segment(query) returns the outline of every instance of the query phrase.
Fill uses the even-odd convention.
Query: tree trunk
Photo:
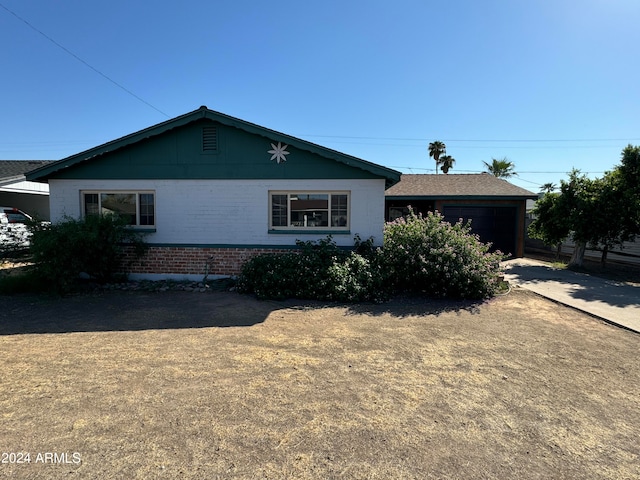
[[[609,245],[605,245],[603,248],[602,252],[601,261],[601,265],[602,267],[606,267],[607,256],[609,247],[607,246]]]
[[[575,242],[574,250],[568,265],[570,267],[582,267],[583,265],[584,256],[586,247],[586,242],[576,241]]]
[[[557,244],[555,256],[556,261],[559,261],[560,257],[560,255],[562,247],[562,242],[561,242]]]

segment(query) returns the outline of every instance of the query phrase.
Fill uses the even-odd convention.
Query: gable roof
[[[495,198],[499,199],[528,198],[539,198],[536,194],[487,173],[479,174],[402,174],[399,182],[385,192],[386,197],[405,198],[430,198],[434,199],[449,198]]]
[[[345,165],[363,170],[377,176],[385,178],[387,187],[397,183],[400,177],[400,172],[303,140],[233,117],[208,109],[205,105],[194,111],[139,131],[58,161],[51,165],[46,165],[31,172],[27,176],[27,180],[46,182],[50,177],[63,170],[93,159],[101,155],[115,151],[150,138],[161,135],[171,130],[205,119],[211,120],[227,126],[234,127],[249,133],[259,135],[274,141],[284,143],[338,162]]]
[[[0,160],[0,186],[23,181],[25,180],[25,173],[43,166],[54,163],[52,160]]]

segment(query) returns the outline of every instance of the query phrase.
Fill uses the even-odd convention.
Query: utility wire
[[[569,172],[563,171],[518,171],[516,175],[518,176],[521,174],[566,174]],[[434,171],[434,168],[429,168],[409,166],[388,165],[389,168],[406,169],[419,170],[430,171]],[[486,171],[480,170],[474,170],[454,169],[451,170],[456,172],[473,173],[487,173]],[[581,171],[581,173],[590,174],[603,174],[607,172],[590,171],[586,172]]]
[[[38,33],[62,50],[92,70],[110,82],[136,99],[150,107],[166,117],[170,119],[170,116],[164,112],[134,93],[99,70],[94,67],[74,53],[37,28],[25,19],[1,3],[0,6],[9,13],[24,23],[30,28]]]
[[[442,142],[487,143],[491,142],[498,143],[543,143],[566,142],[615,142],[638,141],[640,138],[595,138],[588,139],[583,139],[443,139]],[[298,137],[333,138],[340,139],[369,140],[409,141],[414,142],[429,142],[430,140],[426,138],[394,137],[353,136],[339,135],[297,134]],[[529,148],[527,147],[518,147],[521,148]]]
[[[620,146],[594,145],[531,145],[527,146],[519,145],[515,146],[511,145],[486,145],[478,146],[462,145],[451,147],[457,150],[467,149],[482,150],[496,149],[523,150],[542,150],[546,149],[561,150],[584,149],[595,149],[618,148]],[[365,141],[360,142],[356,141],[350,141],[336,140],[333,144],[347,145],[345,144],[354,145],[385,146],[389,147],[426,148],[426,144],[417,144],[381,143]],[[449,140],[447,143],[451,143]],[[297,136],[301,138],[302,136]]]

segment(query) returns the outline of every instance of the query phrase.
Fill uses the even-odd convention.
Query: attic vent
[[[202,133],[202,148],[204,152],[209,152],[217,150],[217,126],[204,126]]]

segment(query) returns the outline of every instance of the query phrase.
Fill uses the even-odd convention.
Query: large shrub
[[[371,239],[363,242],[356,236],[356,251],[350,252],[339,248],[330,236],[318,241],[297,241],[298,250],[279,254],[265,254],[254,257],[245,263],[238,281],[238,289],[242,292],[255,294],[260,298],[272,298],[276,299],[293,298],[345,301],[378,300],[384,297],[382,274],[377,262],[373,261],[374,253]]]
[[[244,265],[238,284],[239,291],[256,294],[260,298],[300,298],[345,301],[380,301],[396,293],[410,292],[435,297],[479,299],[494,295],[499,285],[500,265],[503,255],[499,252],[489,253],[490,245],[484,244],[470,232],[470,226],[460,222],[452,225],[436,212],[423,217],[412,213],[405,219],[399,219],[385,225],[384,248],[375,248],[371,240],[362,241],[356,236],[354,251],[348,252],[338,248],[330,237],[318,242],[297,242],[300,250],[279,254],[266,254],[253,257]]]
[[[504,257],[500,251],[489,253],[490,245],[482,243],[476,235],[471,234],[470,225],[459,222],[453,225],[443,220],[442,214],[429,212],[425,217],[412,212],[405,218],[400,218],[385,225],[383,259],[388,280],[395,290],[420,293],[435,297],[471,298],[476,299],[494,295],[499,284],[500,262]]]
[[[114,215],[106,216],[88,216],[82,219],[66,217],[58,223],[40,225],[34,228],[31,244],[31,250],[37,275],[47,282],[52,289],[63,292],[70,289],[82,273],[99,282],[110,281],[125,271],[127,266],[124,261],[126,248],[133,248],[134,256],[139,257],[144,254],[145,246],[140,233],[136,232],[128,227],[123,219]]]

